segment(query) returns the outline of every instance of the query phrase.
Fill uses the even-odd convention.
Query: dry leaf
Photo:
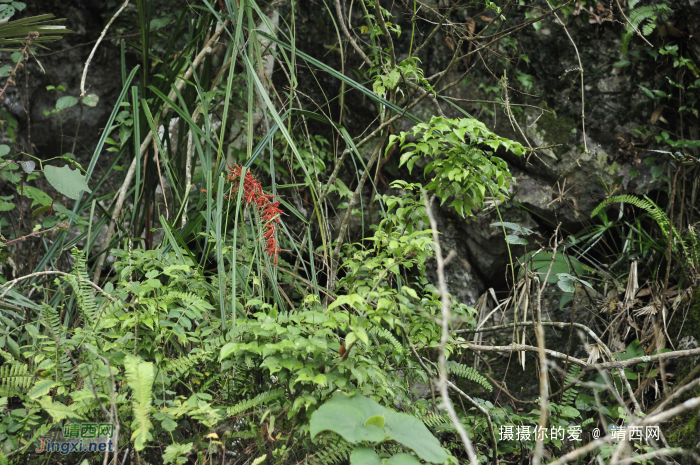
[[[664,105],[660,105],[656,107],[651,116],[651,124],[655,124],[659,119],[661,116],[664,109]]]
[[[659,27],[659,36],[664,37],[667,35],[678,38],[684,37],[684,33],[673,26],[673,23],[667,22]]]
[[[474,35],[476,23],[471,17],[467,23],[467,29],[469,33],[470,37]]]
[[[637,292],[636,296],[639,297],[643,297],[647,296],[651,294],[651,289],[647,287]]]

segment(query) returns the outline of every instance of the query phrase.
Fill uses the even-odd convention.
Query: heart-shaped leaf
[[[49,165],[44,168],[44,173],[49,183],[58,191],[62,194],[76,201],[83,191],[90,193],[92,192],[88,186],[83,175],[76,169],[74,170],[67,166],[57,167]]]

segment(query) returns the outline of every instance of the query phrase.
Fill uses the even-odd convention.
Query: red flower
[[[247,171],[243,181],[243,199],[247,205],[255,204],[265,222],[265,230],[263,237],[266,241],[266,245],[265,250],[270,257],[274,257],[274,262],[276,265],[279,251],[277,247],[276,235],[277,227],[280,220],[279,216],[282,212],[279,208],[279,202],[274,200],[275,196],[264,193],[260,184],[251,173]],[[233,192],[237,192],[239,186],[242,168],[236,164],[234,167],[229,167],[230,173],[225,179],[231,183],[231,194],[226,198],[231,199],[235,198]]]

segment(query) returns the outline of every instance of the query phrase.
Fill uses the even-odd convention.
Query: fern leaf
[[[438,426],[451,422],[448,414],[438,415],[432,414],[420,419],[427,427],[431,428],[435,428]]]
[[[226,408],[226,413],[227,417],[235,416],[258,405],[270,402],[271,401],[283,396],[285,392],[281,389],[264,392],[251,399],[243,401],[231,407]]]
[[[32,377],[28,372],[28,366],[25,364],[17,364],[6,364],[0,367],[0,396],[5,396],[10,397],[28,389],[32,381]]]
[[[70,283],[74,290],[78,303],[79,308],[87,322],[94,323],[97,319],[97,314],[95,301],[92,287],[88,283],[90,280],[87,274],[87,266],[84,253],[78,249],[74,247],[71,252],[75,260],[73,272],[76,276],[66,276],[66,280]]]
[[[578,394],[578,391],[573,387],[568,389],[563,393],[562,398],[562,405],[565,406],[573,406],[573,405]],[[578,376],[581,370],[580,366],[576,365],[572,365],[569,370],[565,378],[564,384],[567,385],[571,384]],[[574,386],[579,386],[578,381]]]
[[[380,327],[373,327],[370,331],[370,333],[378,337],[382,337],[392,346],[394,351],[399,354],[404,354],[404,348],[402,344],[397,340],[391,332],[384,328]]]
[[[84,420],[84,417],[77,412],[73,406],[67,406],[57,401],[53,401],[49,396],[45,396],[39,399],[39,402],[44,411],[46,411],[57,422],[66,419],[71,419]]]
[[[311,458],[311,462],[315,465],[332,465],[347,461],[351,452],[354,448],[354,446],[340,438],[336,441],[334,441],[327,444],[321,449]]]
[[[591,218],[597,215],[605,207],[613,203],[628,203],[648,212],[651,217],[657,222],[664,236],[668,237],[669,234],[670,222],[664,211],[660,208],[650,199],[645,195],[643,200],[631,195],[614,196],[607,199],[597,206],[591,214]],[[673,227],[673,236],[680,244],[683,250],[683,254],[687,261],[691,259],[690,252],[685,242],[679,234],[675,227]]]
[[[472,367],[467,366],[453,361],[447,361],[447,371],[457,376],[468,379],[477,383],[482,386],[490,392],[494,389],[493,388],[486,378],[480,374],[477,370]]]
[[[152,388],[155,377],[155,373],[153,364],[149,362],[144,362],[137,357],[127,355],[125,361],[126,374],[128,384],[132,392],[132,399],[134,419],[132,426],[133,432],[131,439],[134,441],[134,446],[137,451],[145,449],[146,442],[152,439],[150,431],[152,426],[150,419],[152,396]]]

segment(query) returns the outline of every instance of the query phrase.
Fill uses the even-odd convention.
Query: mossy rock
[[[576,142],[577,123],[571,118],[558,118],[553,114],[545,112],[537,122],[537,130],[544,132],[544,138],[549,145],[554,146],[552,149],[558,157],[569,151]]]

